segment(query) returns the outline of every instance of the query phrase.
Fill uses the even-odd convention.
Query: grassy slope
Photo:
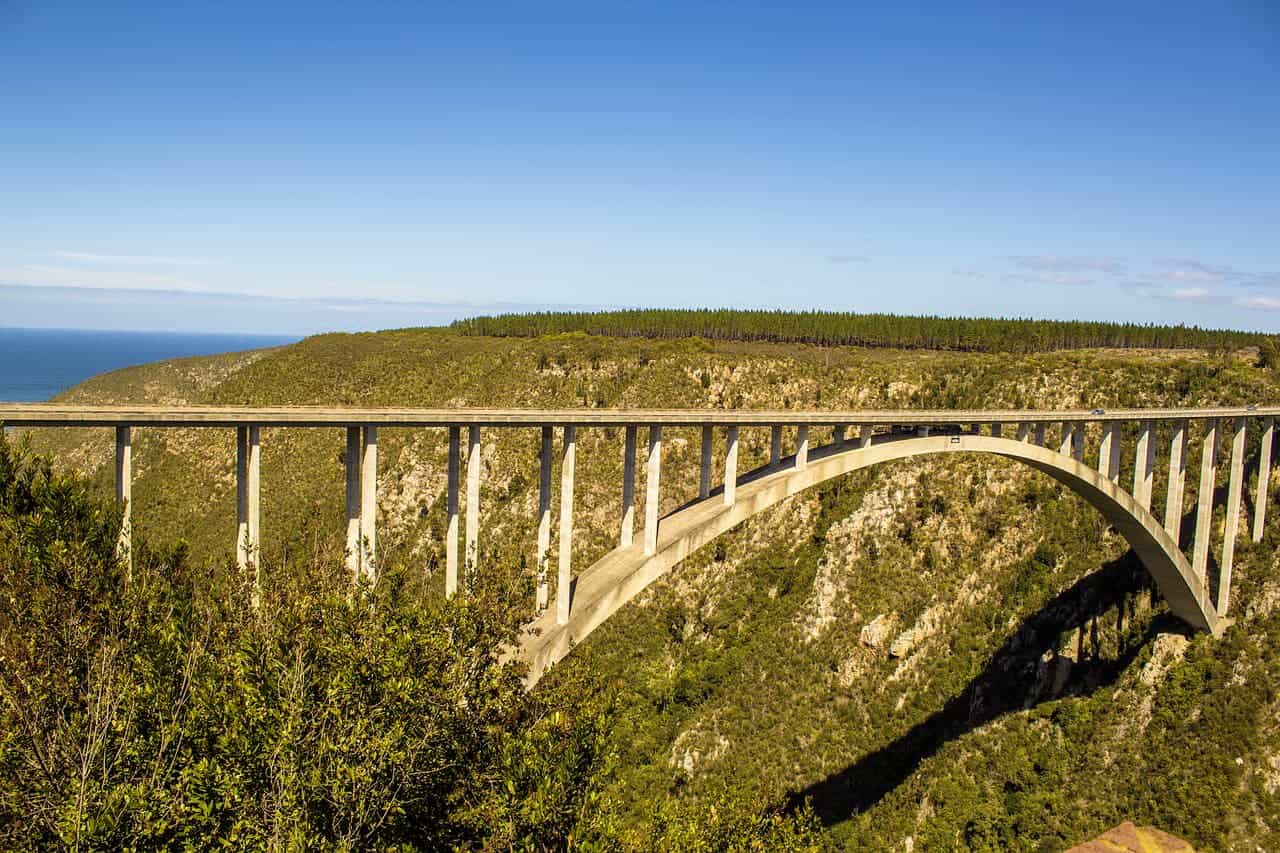
[[[1014,463],[972,458],[885,466],[800,495],[700,553],[615,618],[571,656],[560,677],[588,678],[620,695],[616,736],[621,762],[611,795],[624,825],[640,826],[657,799],[673,792],[690,795],[727,783],[766,798],[810,794],[839,844],[899,848],[910,835],[917,849],[1004,847],[1059,849],[1127,816],[1181,833],[1209,848],[1280,848],[1280,709],[1276,697],[1280,586],[1273,537],[1238,550],[1234,610],[1241,620],[1224,641],[1184,640],[1151,599],[1123,544],[1082,501]],[[780,407],[1122,406],[1223,404],[1280,399],[1274,378],[1243,359],[1188,353],[1071,352],[1008,356],[562,336],[535,340],[465,338],[437,329],[328,336],[264,353],[185,360],[110,373],[66,394],[67,399],[266,404]],[[226,559],[234,525],[231,431],[141,431],[136,441],[135,519],[144,534],[188,539],[199,559]],[[337,549],[341,525],[342,439],[337,430],[268,431],[264,437],[264,532],[268,569],[299,550]],[[381,445],[380,540],[384,555],[435,570],[442,558],[445,440],[442,430],[384,430]],[[488,571],[532,562],[537,438],[533,430],[485,434],[482,549]],[[575,559],[583,567],[613,545],[621,467],[619,434],[593,429],[580,435]],[[665,444],[663,512],[696,494],[697,437],[676,429]],[[39,441],[108,484],[106,431],[41,435]],[[767,430],[744,432],[744,469],[766,456]]]

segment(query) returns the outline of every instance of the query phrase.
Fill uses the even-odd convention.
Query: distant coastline
[[[100,373],[154,361],[283,345],[299,340],[300,336],[282,335],[195,333],[16,328],[0,327],[0,401],[39,402]]]

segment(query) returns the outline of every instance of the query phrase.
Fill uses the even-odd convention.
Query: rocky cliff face
[[[1124,822],[1090,841],[1070,848],[1067,853],[1194,853],[1193,847],[1187,842],[1152,827],[1139,827],[1130,822]]]

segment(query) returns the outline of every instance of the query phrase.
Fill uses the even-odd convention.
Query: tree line
[[[572,332],[619,337],[668,338],[700,337],[709,340],[750,341],[953,351],[1025,353],[1084,348],[1139,348],[1219,350],[1261,345],[1269,337],[1260,333],[1177,325],[1024,319],[920,316],[823,311],[696,309],[633,309],[597,312],[544,312],[482,316],[456,321],[450,327],[465,336],[534,337]]]

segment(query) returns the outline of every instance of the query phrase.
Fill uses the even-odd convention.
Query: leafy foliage
[[[424,603],[423,590],[403,569],[389,569],[377,588],[353,587],[333,561],[319,560],[273,576],[260,610],[251,609],[245,584],[231,567],[209,578],[189,570],[183,546],[157,552],[140,543],[132,571],[114,555],[120,512],[100,500],[81,479],[53,474],[48,461],[0,439],[0,733],[0,842],[5,848],[202,849],[213,839],[237,849],[442,849],[476,846],[543,850],[582,841],[597,849],[619,846],[599,791],[611,768],[605,735],[610,702],[561,690],[554,708],[523,688],[519,667],[502,659],[518,615],[482,586],[449,602]],[[813,822],[739,808],[704,816],[684,811],[663,818],[651,849],[759,850],[773,836],[798,849],[812,849]]]

